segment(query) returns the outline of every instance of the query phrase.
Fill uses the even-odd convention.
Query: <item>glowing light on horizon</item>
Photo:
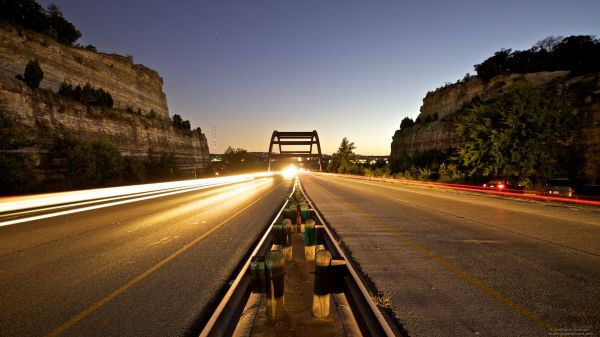
[[[289,179],[291,179],[297,176],[298,172],[298,170],[295,166],[295,165],[292,164],[282,171],[281,172],[284,178]]]

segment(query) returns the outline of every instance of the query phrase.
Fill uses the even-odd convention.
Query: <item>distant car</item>
[[[574,197],[576,193],[576,183],[568,178],[554,178],[547,181],[543,189],[544,194],[552,196],[567,197]]]
[[[498,191],[511,192],[516,192],[521,193],[524,189],[524,187],[515,183],[509,181],[504,179],[496,179],[481,185],[485,188],[493,189]]]

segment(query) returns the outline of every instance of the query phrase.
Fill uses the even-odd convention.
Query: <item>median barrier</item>
[[[326,223],[302,191],[298,182],[291,196],[297,198],[307,211],[305,221],[306,229],[304,234],[288,232],[290,220],[282,217],[291,214],[284,211],[288,202],[283,206],[253,251],[248,261],[242,268],[199,336],[275,336],[288,335],[292,330],[296,336],[325,336],[334,335],[357,336],[388,336],[401,335],[398,328],[393,329],[373,301],[368,290],[327,227]],[[283,252],[286,242],[285,233],[289,239],[293,259],[288,259]],[[309,261],[302,253],[307,247],[311,247],[313,260]],[[314,253],[317,243],[321,249]]]

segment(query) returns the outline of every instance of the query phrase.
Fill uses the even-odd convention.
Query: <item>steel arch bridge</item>
[[[270,142],[268,156],[268,169],[270,172],[271,166],[271,160],[276,158],[289,157],[293,157],[312,158],[317,157],[319,160],[319,171],[323,169],[322,155],[320,143],[317,131],[315,129],[311,132],[283,132],[274,130]],[[285,150],[285,146],[307,146],[309,150]],[[278,145],[279,153],[272,152],[274,145]],[[313,153],[313,145],[316,145],[317,153]]]

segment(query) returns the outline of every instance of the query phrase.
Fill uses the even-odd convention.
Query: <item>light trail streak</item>
[[[199,242],[210,236],[214,232],[253,206],[276,190],[281,183],[272,189],[267,191],[248,204],[217,224],[209,228],[206,232],[187,243],[173,253],[152,266],[142,273],[138,275],[120,287],[96,302],[70,319],[54,329],[44,336],[49,337],[54,337],[59,336],[73,326],[98,310],[126,291],[140,282],[194,246]],[[262,187],[267,182],[263,182],[253,187],[241,187],[239,191],[233,192],[239,197],[244,195],[242,192],[251,190],[253,193],[257,193],[256,187]],[[264,176],[271,176],[270,174]]]
[[[483,187],[463,184],[417,181],[401,179],[380,178],[335,174],[330,174],[342,178],[379,182],[383,182],[401,185],[438,188],[462,191],[478,193],[479,194],[483,194],[514,197],[522,199],[527,199],[545,201],[554,201],[564,203],[568,203],[580,205],[596,206],[600,206],[600,201],[576,198],[566,198],[549,196],[543,195],[527,194],[527,191],[519,193],[513,192],[517,190],[510,190],[498,191]],[[326,173],[317,173],[320,175],[331,175]],[[584,196],[587,198],[592,198],[594,197]]]
[[[94,205],[11,220],[0,222],[0,227],[75,213],[162,197],[182,193],[219,186],[238,183],[264,177],[271,177],[274,173],[260,172],[261,173],[246,174],[233,176],[163,183],[96,189],[79,191],[6,198],[0,201],[0,213],[12,211],[21,211],[46,207],[41,211],[79,206],[103,202],[102,204]],[[19,212],[22,214],[27,212]]]
[[[261,177],[269,176],[273,173],[261,172],[255,173],[232,176],[180,181],[138,185],[116,187],[65,192],[13,197],[6,197],[0,200],[0,212],[13,211],[76,202],[119,196],[134,195],[139,193],[152,192],[181,188],[203,186],[228,182],[234,182]]]

